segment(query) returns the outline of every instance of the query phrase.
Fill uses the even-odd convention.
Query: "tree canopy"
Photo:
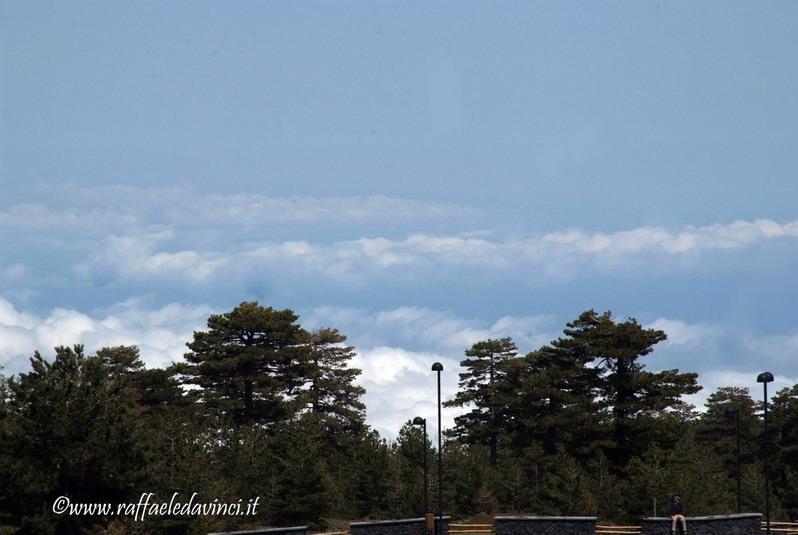
[[[421,515],[423,511],[423,461],[435,455],[431,441],[424,444],[420,428],[408,422],[388,441],[367,424],[359,370],[351,365],[357,353],[336,328],[303,329],[295,312],[244,302],[229,312],[209,317],[206,330],[195,332],[182,360],[165,368],[145,368],[136,346],[105,347],[89,355],[82,346],[57,347],[52,357],[34,353],[29,372],[0,379],[0,532],[40,533],[83,532],[190,533],[307,523],[319,529],[345,520]],[[460,518],[492,513],[591,514],[613,522],[633,521],[650,511],[654,497],[662,504],[674,491],[682,494],[693,515],[735,511],[736,425],[739,417],[742,497],[744,509],[762,510],[762,410],[745,389],[724,386],[709,394],[703,411],[697,411],[682,398],[699,390],[697,374],[674,369],[650,370],[645,360],[667,336],[662,331],[643,327],[633,317],[619,322],[610,313],[588,310],[566,325],[560,338],[521,353],[510,338],[479,340],[465,350],[458,391],[446,405],[464,409],[444,442],[444,511]],[[161,497],[198,492],[203,501],[260,498],[261,507],[255,517],[154,517],[144,525],[123,517],[52,515],[52,499],[65,494],[75,502],[121,503],[136,502],[143,490]],[[798,385],[776,392],[770,411],[772,502],[777,518],[798,514]],[[437,508],[436,471],[430,461],[430,508]]]

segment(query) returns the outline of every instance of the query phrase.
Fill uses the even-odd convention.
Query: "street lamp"
[[[768,416],[767,407],[768,401],[767,388],[767,384],[774,381],[774,377],[772,373],[768,372],[763,372],[757,376],[757,382],[763,383],[764,391],[764,457],[765,501],[766,509],[767,535],[771,535],[770,516],[769,483],[769,470],[768,447]]]
[[[426,419],[417,416],[413,420],[413,425],[418,425],[423,427],[423,459],[424,481],[424,511],[425,515],[429,513],[428,492],[428,471],[427,438],[427,434]]]
[[[739,408],[728,408],[725,412],[728,417],[732,417],[735,419],[736,427],[736,508],[738,515],[741,511],[741,483],[740,476],[741,472],[740,463],[740,412]]]
[[[436,533],[439,533],[442,526],[442,437],[441,398],[441,381],[440,377],[443,370],[443,365],[439,362],[435,362],[432,366],[431,370],[437,372],[437,394],[438,416],[438,501],[438,524],[436,527]]]

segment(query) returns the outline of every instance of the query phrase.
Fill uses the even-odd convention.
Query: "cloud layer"
[[[84,343],[91,350],[103,345],[138,344],[148,365],[161,366],[181,357],[194,330],[202,328],[209,313],[229,309],[230,300],[257,299],[299,310],[305,327],[333,326],[343,331],[357,348],[371,424],[389,437],[413,415],[435,418],[433,361],[444,363],[443,394],[446,399],[456,392],[458,364],[466,347],[481,339],[512,336],[523,353],[557,338],[563,325],[584,308],[592,306],[642,311],[637,317],[670,336],[648,359],[650,369],[677,368],[707,373],[706,389],[690,399],[700,405],[716,382],[730,380],[745,383],[753,373],[750,362],[768,363],[774,373],[790,368],[798,355],[798,333],[786,314],[774,314],[767,325],[756,323],[756,305],[777,303],[791,311],[790,287],[761,299],[766,270],[791,282],[794,262],[798,257],[798,220],[778,221],[766,219],[670,228],[644,225],[613,231],[566,228],[545,232],[521,232],[496,215],[452,203],[378,196],[276,198],[265,193],[224,194],[174,187],[35,185],[10,191],[0,201],[0,361],[9,373],[24,370],[34,349],[49,354],[54,345]],[[707,306],[690,302],[696,291],[705,291]],[[444,413],[449,426],[457,411],[451,408]],[[669,297],[673,287],[682,292],[680,298]]]
[[[74,279],[95,284],[115,283],[193,288],[198,285],[225,285],[234,290],[252,284],[306,285],[309,279],[318,284],[364,287],[377,283],[405,286],[433,281],[454,280],[472,284],[510,281],[536,287],[596,276],[640,277],[641,273],[682,273],[703,268],[736,265],[745,251],[782,243],[793,256],[798,249],[798,220],[781,222],[765,219],[676,228],[641,226],[611,232],[571,229],[521,235],[503,230],[495,217],[475,209],[450,203],[378,196],[284,198],[258,194],[223,194],[173,187],[83,186],[68,184],[54,187],[38,185],[10,191],[0,209],[0,248],[6,260],[0,262],[0,288],[41,288],[56,279]]]
[[[356,285],[377,280],[412,283],[417,281],[456,277],[485,281],[507,279],[535,285],[599,273],[633,275],[643,268],[648,272],[690,269],[702,255],[738,251],[777,240],[787,240],[792,249],[798,244],[798,220],[782,224],[769,220],[736,221],[731,224],[673,230],[645,227],[611,233],[571,230],[518,239],[500,239],[488,236],[414,234],[402,239],[368,238],[322,243],[299,240],[242,244],[223,250],[182,249],[175,246],[176,236],[172,231],[107,237],[93,252],[88,260],[79,264],[75,269],[84,275],[108,274],[126,280],[146,283],[163,279],[196,283],[263,277],[283,278],[284,272],[305,278],[321,277],[329,281]]]
[[[379,195],[336,197],[280,197],[254,193],[240,194],[200,192],[191,188],[171,187],[137,187],[118,185],[88,187],[77,184],[45,185],[31,185],[13,195],[11,190],[6,199],[17,197],[18,201],[0,202],[0,227],[30,231],[52,231],[77,230],[94,234],[134,228],[219,229],[256,230],[277,225],[304,223],[333,224],[365,222],[371,224],[423,223],[443,219],[461,219],[479,213],[474,209],[447,202],[436,202]]]
[[[27,370],[27,359],[37,350],[49,356],[53,348],[60,345],[85,344],[90,352],[104,346],[121,345],[138,345],[143,361],[149,366],[162,367],[181,357],[185,350],[185,342],[191,339],[194,330],[201,328],[212,311],[209,306],[188,306],[175,303],[156,308],[148,308],[145,301],[132,299],[117,304],[100,314],[90,315],[71,309],[55,308],[44,316],[17,310],[8,300],[0,298],[0,363],[11,373]]]

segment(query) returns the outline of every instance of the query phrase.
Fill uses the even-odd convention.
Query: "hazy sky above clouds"
[[[391,436],[408,417],[434,415],[432,361],[443,361],[446,394],[455,392],[457,364],[467,346],[483,337],[512,336],[524,352],[557,337],[565,323],[590,307],[666,330],[670,338],[648,358],[651,367],[699,371],[706,390],[692,400],[698,404],[719,385],[753,386],[756,374],[768,368],[781,386],[798,382],[798,325],[793,307],[798,298],[798,121],[797,4],[725,2],[517,2],[497,8],[478,2],[372,3],[141,2],[126,4],[0,1],[0,361],[8,374],[24,370],[31,351],[79,341],[91,347],[136,342],[151,366],[181,358],[185,343],[208,316],[250,299],[297,310],[305,327],[336,326],[358,347],[371,424]]]

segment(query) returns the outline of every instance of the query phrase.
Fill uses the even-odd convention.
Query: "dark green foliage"
[[[55,360],[48,362],[37,352],[31,360],[32,370],[8,381],[9,395],[7,413],[3,423],[0,455],[5,489],[3,508],[10,513],[11,522],[35,533],[73,532],[106,522],[105,518],[88,516],[55,516],[47,509],[56,497],[65,495],[75,502],[122,502],[132,498],[144,482],[142,471],[143,450],[140,437],[135,432],[135,408],[130,377],[131,371],[140,367],[136,352],[126,348],[111,349],[102,356],[86,357],[81,346],[56,348]],[[124,359],[112,364],[105,359],[105,355],[124,353]]]
[[[626,514],[629,520],[651,512],[655,496],[662,512],[666,513],[670,497],[674,494],[679,494],[689,510],[688,515],[707,515],[734,512],[734,501],[729,502],[730,481],[718,459],[712,454],[712,450],[697,443],[692,429],[688,429],[676,443],[674,448],[662,449],[655,445],[650,448],[640,457],[636,457],[631,460],[626,473],[629,500],[627,501]]]
[[[793,518],[798,518],[798,384],[794,386],[780,390],[773,399],[772,410],[769,415],[769,420],[772,424],[773,448],[775,462],[772,471],[774,493],[781,503],[785,511]]]
[[[602,435],[599,429],[602,419],[596,397],[598,371],[588,367],[584,357],[560,346],[555,342],[510,363],[507,389],[511,392],[504,397],[510,401],[507,411],[510,416],[511,444],[514,449],[521,449],[533,444],[547,455],[554,455],[561,450],[576,456],[595,449],[602,441]]]
[[[680,373],[676,370],[667,370],[656,373],[648,372],[640,359],[653,351],[653,346],[667,338],[663,331],[643,328],[633,317],[622,323],[615,323],[610,312],[600,314],[590,310],[581,314],[564,332],[566,336],[551,344],[558,350],[569,352],[578,358],[587,360],[600,374],[595,381],[594,391],[609,419],[610,431],[609,437],[614,444],[607,453],[615,466],[623,467],[634,456],[639,456],[649,444],[651,438],[639,424],[641,419],[658,415],[668,410],[679,409],[685,404],[680,399],[680,395],[696,393],[699,389],[696,373]]]
[[[424,455],[427,455],[428,470],[433,471],[435,467],[435,453],[429,441],[425,444],[422,429],[407,421],[399,431],[397,439],[393,446],[392,458],[393,462],[392,471],[395,480],[392,482],[394,498],[393,508],[401,517],[419,517],[426,513],[424,506]],[[428,500],[434,492],[430,487]]]
[[[749,464],[757,458],[761,443],[762,424],[756,413],[758,404],[751,398],[747,388],[722,387],[711,394],[707,399],[705,412],[701,415],[697,427],[697,439],[703,445],[710,448],[725,468],[729,477],[733,479],[736,475],[736,415],[731,411],[739,411],[740,431],[740,458],[742,464]]]
[[[7,413],[6,410],[6,406],[9,394],[6,377],[2,373],[2,366],[0,366],[0,422],[2,422]]]
[[[430,440],[424,445],[420,428],[406,423],[391,443],[366,426],[357,369],[348,367],[355,351],[334,328],[305,332],[294,313],[244,302],[229,313],[211,316],[207,331],[195,333],[184,362],[165,369],[143,367],[135,346],[106,347],[87,357],[81,347],[58,347],[52,363],[35,353],[30,372],[8,380],[0,374],[0,533],[195,533],[294,524],[338,528],[343,520],[420,516],[423,512],[423,453],[429,456],[431,510],[437,510],[437,457]],[[662,515],[671,493],[680,492],[690,515],[732,512],[735,505],[735,423],[726,409],[738,408],[741,422],[742,509],[763,509],[762,410],[745,389],[724,387],[711,394],[700,416],[680,396],[697,391],[696,375],[675,370],[648,371],[642,361],[666,335],[630,320],[617,323],[609,313],[586,312],[567,325],[562,337],[519,357],[512,339],[480,341],[467,350],[458,395],[447,405],[467,407],[444,444],[443,511],[460,519],[497,513],[595,515],[608,522],[634,522],[653,511],[655,497]],[[57,517],[49,511],[55,496],[68,495],[76,502],[135,502],[145,490],[165,502],[175,492],[185,501],[196,491],[200,502],[260,499],[257,515],[250,517],[154,517],[142,524],[129,518]],[[769,411],[773,518],[798,513],[798,385],[777,393]]]
[[[474,444],[463,444],[451,438],[443,444],[443,499],[445,511],[461,518],[470,516],[483,511],[489,513],[497,508],[490,472],[494,472],[489,463],[489,452],[487,447]],[[431,472],[431,500],[434,512],[438,512],[437,487],[438,489],[437,464]],[[437,463],[437,453],[434,462]]]
[[[696,496],[698,510],[729,505],[730,477],[724,460],[727,456],[696,439],[701,429],[692,408],[681,400],[682,395],[698,392],[697,375],[676,370],[648,371],[642,361],[665,336],[665,332],[645,328],[633,319],[617,323],[609,312],[601,314],[588,310],[566,326],[564,336],[522,357],[511,357],[501,360],[501,375],[491,385],[490,398],[474,396],[472,374],[461,375],[461,392],[456,399],[493,399],[495,414],[503,415],[498,430],[498,466],[493,478],[480,474],[472,511],[533,512],[543,514],[599,514],[611,519],[630,520],[649,510],[659,492],[661,504],[670,487],[682,485]],[[476,444],[485,444],[485,427],[457,425],[457,436],[463,447],[468,445],[472,459]],[[495,341],[486,341],[473,347],[487,347]]]
[[[351,517],[358,518],[384,518],[390,516],[391,510],[391,490],[389,473],[391,461],[391,446],[375,432],[371,431],[366,433],[354,444],[350,466],[350,472],[345,483],[345,491],[351,504]]]
[[[272,465],[270,472],[272,477],[269,501],[271,525],[285,526],[310,524],[317,528],[324,528],[323,518],[330,512],[329,485],[325,464],[319,449],[319,436],[300,421],[287,426],[278,433],[279,441],[274,441],[270,452]]]
[[[454,399],[443,404],[448,407],[454,406],[461,407],[468,405],[472,409],[455,419],[456,426],[452,433],[464,442],[489,445],[490,451],[490,461],[492,466],[496,467],[497,457],[498,438],[507,416],[504,410],[508,403],[502,397],[503,390],[499,385],[504,382],[507,372],[506,363],[517,356],[517,349],[510,337],[500,339],[491,339],[476,343],[464,353],[468,357],[459,363],[466,371],[460,374],[459,390]]]
[[[347,338],[335,329],[326,328],[311,332],[307,371],[307,389],[305,394],[310,412],[321,424],[328,440],[333,446],[338,435],[349,432],[358,432],[364,426],[365,406],[359,399],[366,391],[354,383],[360,373],[359,369],[349,367],[348,363],[355,355],[353,347],[343,345]]]
[[[292,412],[291,404],[304,382],[308,335],[296,322],[298,318],[291,310],[280,310],[259,306],[257,302],[244,302],[229,313],[213,315],[207,321],[208,331],[195,332],[193,341],[187,344],[191,351],[185,354],[186,363],[179,370],[188,377],[187,382],[199,387],[204,406],[223,415],[228,415],[241,423],[281,421]]]

